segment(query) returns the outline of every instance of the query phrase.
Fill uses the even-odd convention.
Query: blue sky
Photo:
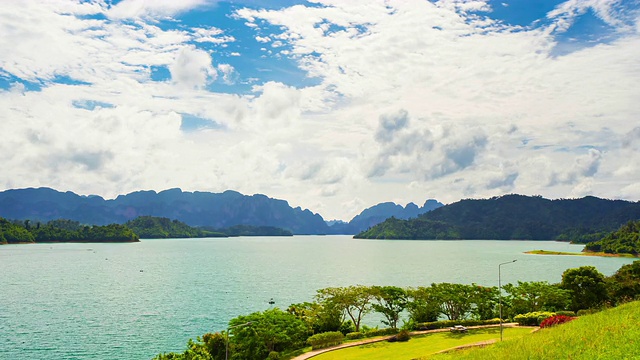
[[[188,191],[239,191],[246,194],[261,193],[322,214],[327,219],[349,219],[365,208],[384,201],[423,203],[429,197],[448,203],[464,198],[519,193],[563,198],[589,195],[640,200],[640,110],[635,103],[640,96],[640,3],[635,0],[538,0],[274,1],[156,0],[89,1],[55,0],[44,3],[35,1],[7,2],[0,10],[1,52],[0,59],[0,130],[11,137],[0,145],[0,188],[47,187],[109,197],[137,190],[179,187]]]

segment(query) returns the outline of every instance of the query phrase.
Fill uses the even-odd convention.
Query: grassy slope
[[[640,302],[636,301],[625,305],[595,314],[582,317],[571,322],[553,328],[541,330],[528,336],[503,342],[486,348],[465,350],[453,353],[430,356],[422,359],[444,360],[449,359],[526,359],[530,360],[545,359],[640,359]]]
[[[407,360],[414,359],[419,356],[462,345],[499,338],[499,328],[490,328],[488,329],[482,329],[472,330],[467,334],[453,334],[448,332],[436,333],[412,338],[409,342],[403,343],[390,343],[385,341],[343,349],[330,352],[314,357],[313,360],[386,360],[390,359]],[[504,334],[505,338],[514,337],[520,337],[531,332],[531,328],[504,328]]]

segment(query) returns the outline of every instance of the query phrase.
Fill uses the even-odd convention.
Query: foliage
[[[14,224],[3,218],[0,218],[0,244],[31,243],[35,241],[34,237],[29,231],[22,227]]]
[[[327,288],[318,290],[316,297],[320,302],[329,304],[333,306],[349,316],[355,327],[355,332],[359,331],[362,318],[365,314],[371,311],[371,301],[375,298],[371,287],[360,285],[355,286]]]
[[[132,242],[139,241],[138,237],[131,229],[124,225],[114,224],[102,226],[94,225],[92,226],[82,225],[75,221],[60,219],[51,221],[45,224],[37,223],[33,226],[28,220],[23,223],[19,226],[0,218],[0,235],[6,239],[9,243],[16,242],[126,242]]]
[[[426,213],[414,219],[407,220],[389,219],[357,235],[358,238],[379,239],[495,239],[502,240],[521,239],[538,240],[562,239],[571,240],[572,233],[584,237],[592,234],[613,231],[626,222],[640,218],[640,203],[607,200],[590,197],[575,199],[548,200],[538,196],[506,195],[504,196],[478,200],[468,199],[444,206]]]
[[[125,224],[132,229],[143,239],[179,238],[190,238],[213,237],[223,237],[226,235],[216,232],[208,231],[195,228],[177,220],[171,220],[165,217],[141,216],[137,218],[129,221]]]
[[[216,230],[229,236],[293,236],[291,231],[271,226],[262,226],[240,225],[237,225],[229,227]]]
[[[616,231],[604,236],[601,240],[587,244],[584,250],[587,251],[601,252],[617,254],[627,254],[638,255],[640,252],[640,221],[636,221],[634,222],[629,222],[621,227]]]
[[[573,320],[577,318],[564,315],[555,315],[544,320],[540,323],[540,327],[542,328],[546,328],[554,326],[568,322]]]
[[[440,313],[444,315],[450,320],[460,320],[465,318],[473,310],[475,290],[473,285],[446,283],[431,284],[431,290],[434,296],[440,305]]]
[[[524,282],[518,281],[517,285],[509,284],[504,285],[503,288],[508,294],[507,300],[510,304],[509,311],[512,315],[538,311],[554,311],[563,310],[567,308],[570,302],[571,294],[569,290],[563,289],[554,284],[550,284],[545,281],[535,282]]]
[[[312,336],[307,339],[307,344],[311,345],[313,350],[341,344],[344,338],[344,335],[338,331],[330,332],[319,333]]]
[[[411,336],[408,330],[401,330],[398,334],[388,339],[389,342],[405,342],[410,340]]]
[[[395,286],[375,286],[371,288],[377,302],[372,304],[373,310],[383,315],[386,320],[382,320],[382,323],[396,330],[400,314],[407,307],[407,292],[402,288]]]
[[[608,295],[611,300],[617,304],[622,303],[640,298],[640,260],[636,260],[631,264],[624,265],[612,276],[606,279],[607,289]]]
[[[346,334],[345,338],[348,340],[350,340],[361,339],[365,337],[365,334],[361,332],[357,331],[359,332],[351,332],[347,334]]]
[[[434,293],[430,287],[419,287],[417,288],[411,288],[406,291],[408,298],[407,309],[411,321],[418,323],[430,322],[437,321],[440,311],[440,304]]]
[[[582,309],[588,309],[600,306],[607,300],[607,290],[604,276],[594,266],[583,266],[578,268],[568,269],[562,275],[561,287],[572,292],[570,309],[574,311]]]
[[[291,314],[278,308],[274,308],[263,312],[256,312],[249,315],[236,317],[229,322],[230,332],[230,343],[232,350],[232,358],[239,360],[261,360],[266,358],[272,351],[282,352],[297,349],[302,347],[309,334],[307,325],[302,320]]]
[[[305,303],[292,304],[286,310],[306,323],[312,333],[319,333],[337,331],[342,331],[343,315],[341,311],[332,302],[317,303],[303,302]],[[350,325],[345,323],[347,331],[342,333],[347,333],[351,331]]]
[[[552,312],[540,311],[535,312],[531,312],[517,315],[513,318],[515,322],[522,326],[538,326],[546,319],[555,316],[556,314]]]

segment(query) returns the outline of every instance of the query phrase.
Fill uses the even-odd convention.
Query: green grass
[[[463,359],[472,360],[480,359],[513,360],[561,359],[586,360],[594,359],[605,360],[640,359],[640,302],[636,301],[618,307],[594,314],[584,316],[565,324],[553,328],[545,329],[524,337],[507,341],[484,348],[472,349],[437,355],[421,358],[433,360]]]
[[[499,339],[499,328],[472,329],[466,334],[455,334],[448,332],[435,333],[413,337],[407,342],[398,342],[392,343],[385,341],[347,348],[322,354],[313,358],[313,360],[386,360],[391,359],[408,360],[434,353],[442,350],[462,345],[494,339]],[[504,337],[507,338],[521,337],[531,332],[532,328],[504,328]]]

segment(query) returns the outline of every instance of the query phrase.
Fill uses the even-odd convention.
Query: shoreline
[[[633,258],[639,258],[640,256],[636,255],[628,254],[616,254],[600,252],[582,252],[578,253],[574,252],[563,252],[543,250],[531,250],[524,252],[525,254],[540,255],[556,255],[579,256],[587,256],[610,257]]]

